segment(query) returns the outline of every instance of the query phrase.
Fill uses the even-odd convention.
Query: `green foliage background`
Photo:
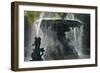
[[[29,25],[33,25],[32,24],[35,20],[39,18],[40,12],[32,11],[24,11],[24,15],[27,19]]]

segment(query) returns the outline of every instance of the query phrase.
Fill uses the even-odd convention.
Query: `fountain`
[[[55,60],[59,59],[74,59],[74,58],[76,59],[81,57],[82,55],[82,43],[83,27],[81,22],[74,17],[74,14],[70,13],[67,14],[64,19],[58,18],[44,18],[44,13],[43,11],[40,15],[39,19],[36,21],[39,23],[35,24],[37,29],[36,30],[36,38],[39,38],[40,37],[40,33],[39,33],[41,29],[41,33],[42,31],[44,35],[45,33],[45,36],[44,38],[46,39],[46,41],[44,41],[45,45],[45,47],[44,47],[47,51],[47,49],[51,50],[46,53],[50,52],[50,51],[54,52],[54,50],[58,50],[56,52],[60,49],[62,51],[58,51],[60,52],[56,55],[55,55],[54,56],[52,52],[51,54],[53,55],[52,58],[53,56]],[[52,51],[52,46],[50,46],[51,43],[52,45],[57,39],[58,41],[59,42],[61,46],[59,47],[58,46],[54,45],[53,45],[53,49]],[[43,54],[44,50],[43,52],[44,49],[41,50],[43,51],[39,51],[38,53],[40,54],[40,52],[42,52],[42,55],[39,55],[37,56],[40,57],[38,60],[43,60],[42,58]],[[66,35],[68,35],[68,36],[72,34],[72,36],[67,38],[67,40],[65,36],[66,36],[65,32],[67,33],[71,33]],[[55,40],[51,41],[53,42],[48,42],[52,40],[47,41],[49,39],[51,38]],[[53,37],[50,37],[52,35],[56,34],[56,38],[54,39],[54,35]],[[35,43],[35,49],[37,48]],[[32,55],[32,61],[34,58]],[[43,58],[46,60],[46,57]],[[39,48],[40,48],[39,44],[38,47]],[[45,38],[45,37],[49,37],[48,38]],[[62,45],[62,48],[59,48],[61,47]],[[72,38],[74,39],[69,39]],[[34,55],[33,52],[32,54]],[[37,41],[36,39],[35,41]],[[55,54],[56,54],[55,52],[54,55]],[[49,30],[51,31],[48,31]],[[49,46],[49,49],[48,47]],[[57,56],[58,55],[60,56]],[[61,58],[60,57],[61,55]],[[35,59],[36,60],[38,59]]]
[[[46,33],[49,28],[52,28],[50,29],[54,32],[56,32],[57,37],[55,38],[59,38],[56,40],[59,40],[62,46],[63,46],[62,51],[63,49],[62,56],[68,55],[72,55],[71,59],[72,58],[81,58],[83,54],[82,53],[82,38],[83,32],[82,34],[83,30],[83,26],[80,20],[76,19],[74,16],[74,14],[70,13],[68,13],[64,19],[58,18],[53,19],[51,18],[47,19],[43,19],[40,27],[43,33]],[[75,38],[74,39],[70,39],[71,41],[71,43],[69,42],[71,46],[68,47],[68,46],[64,40],[66,39],[65,36],[65,31],[67,33],[71,32],[69,33],[73,35],[71,37]],[[69,48],[69,50],[64,49],[66,48]],[[44,25],[46,28],[47,29],[44,29]],[[70,48],[73,46],[75,48]]]

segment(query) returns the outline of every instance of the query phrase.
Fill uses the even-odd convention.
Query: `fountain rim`
[[[80,23],[81,24],[83,24],[83,22],[78,19],[69,19],[63,18],[65,19],[59,18],[42,18],[42,22],[44,20],[63,20],[72,21],[76,21]],[[37,22],[39,19],[36,20],[36,21]]]

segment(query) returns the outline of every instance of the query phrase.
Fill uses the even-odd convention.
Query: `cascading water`
[[[75,38],[71,41],[74,41],[72,43],[79,56],[80,59],[83,55],[82,50],[82,43],[83,29],[83,25],[80,25],[80,27],[70,27],[71,32],[70,30],[71,34],[73,34],[73,38]],[[70,13],[68,13],[66,17],[67,20],[71,20],[80,22],[80,20],[76,19],[74,14]]]

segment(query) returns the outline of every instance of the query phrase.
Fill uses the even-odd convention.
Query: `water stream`
[[[39,37],[39,32],[41,23],[43,19],[44,13],[43,11],[40,15],[39,20],[38,18],[38,23],[35,25],[37,26],[36,29],[37,27],[36,33],[36,37]]]
[[[81,27],[77,27],[71,28],[71,33],[73,34],[74,40],[73,39],[74,42],[73,43],[74,47],[78,54],[80,58],[83,56],[82,49],[82,43],[83,29],[83,25],[79,26]],[[67,20],[72,20],[80,22],[80,20],[78,21],[79,20],[75,18],[74,14],[70,13],[68,13],[66,17]]]

